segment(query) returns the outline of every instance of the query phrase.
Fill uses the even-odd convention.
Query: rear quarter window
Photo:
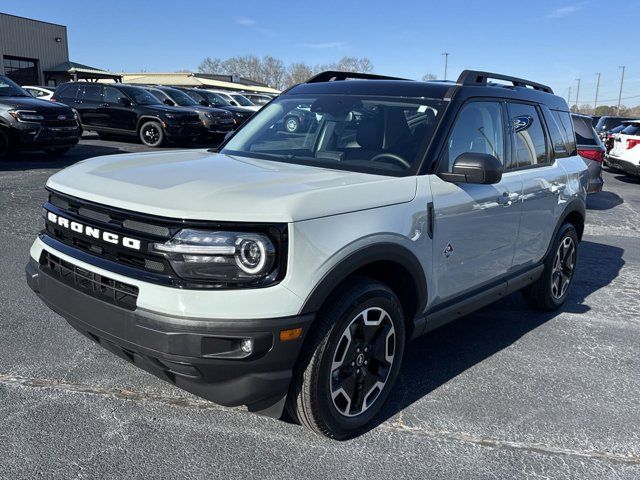
[[[573,123],[570,114],[567,112],[554,110],[552,113],[554,119],[555,119],[557,124],[561,127],[561,131],[563,134],[567,148],[567,152],[569,156],[576,155],[576,136],[574,130]]]
[[[599,145],[596,139],[596,134],[591,125],[591,121],[583,117],[577,116],[572,116],[576,136],[577,145],[595,146]]]
[[[77,97],[77,93],[80,87],[79,85],[75,84],[64,84],[59,87],[56,91],[54,96],[57,98],[75,99]]]

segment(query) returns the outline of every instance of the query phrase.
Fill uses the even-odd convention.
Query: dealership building
[[[94,81],[100,79],[110,79],[119,81],[122,76],[93,67],[69,61],[67,33],[67,26],[0,13],[0,73],[7,76],[21,85],[47,85],[54,86],[70,80],[85,80]]]

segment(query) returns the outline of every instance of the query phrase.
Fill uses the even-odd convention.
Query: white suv
[[[502,75],[465,71],[456,82],[419,82],[369,75],[327,71],[287,91],[254,116],[216,152],[196,150],[104,156],[71,166],[49,178],[44,230],[34,242],[26,271],[29,286],[53,309],[86,336],[125,359],[182,388],[226,406],[247,405],[250,410],[280,417],[285,403],[291,416],[317,433],[340,439],[355,435],[370,424],[388,396],[399,371],[406,342],[520,289],[531,307],[548,310],[563,305],[573,278],[585,215],[586,166],[576,152],[576,140],[566,102],[544,85]],[[301,104],[308,104],[318,121],[303,133],[289,133],[276,126]],[[489,83],[495,77],[514,86]]]
[[[622,170],[626,173],[640,177],[640,120],[635,120],[626,122],[627,126],[620,132],[614,135],[613,146],[609,153],[608,162],[612,167]]]

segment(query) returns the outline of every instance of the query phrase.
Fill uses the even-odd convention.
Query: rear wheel
[[[332,305],[323,312],[316,321],[315,330],[310,334],[295,370],[287,406],[291,416],[316,433],[333,438],[342,439],[356,435],[368,426],[379,412],[390,392],[397,377],[403,355],[405,340],[405,328],[403,314],[397,297],[386,285],[364,278],[357,278],[351,287],[333,300]]]
[[[139,137],[142,143],[150,147],[160,147],[164,143],[165,137],[163,129],[159,122],[155,121],[148,121],[143,123],[139,131]]]
[[[535,282],[521,291],[528,305],[534,309],[548,311],[558,309],[565,301],[572,283],[577,261],[577,249],[579,241],[575,227],[571,224],[564,224],[557,233],[554,244],[545,261],[545,267],[542,276]]]
[[[13,147],[11,139],[8,134],[4,129],[0,128],[0,160],[3,160],[7,158]]]

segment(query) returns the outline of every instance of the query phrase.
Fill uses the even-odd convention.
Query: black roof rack
[[[308,79],[305,83],[316,83],[334,81],[340,81],[348,79],[357,79],[380,80],[409,80],[404,78],[385,76],[373,74],[341,71],[325,71],[315,75]]]
[[[461,85],[465,85],[469,86],[474,85],[476,86],[481,85],[487,86],[489,79],[501,80],[513,83],[513,86],[524,87],[530,87],[537,90],[553,94],[553,90],[548,86],[542,84],[519,78],[505,75],[487,72],[468,70],[464,70],[458,78],[457,83]]]

